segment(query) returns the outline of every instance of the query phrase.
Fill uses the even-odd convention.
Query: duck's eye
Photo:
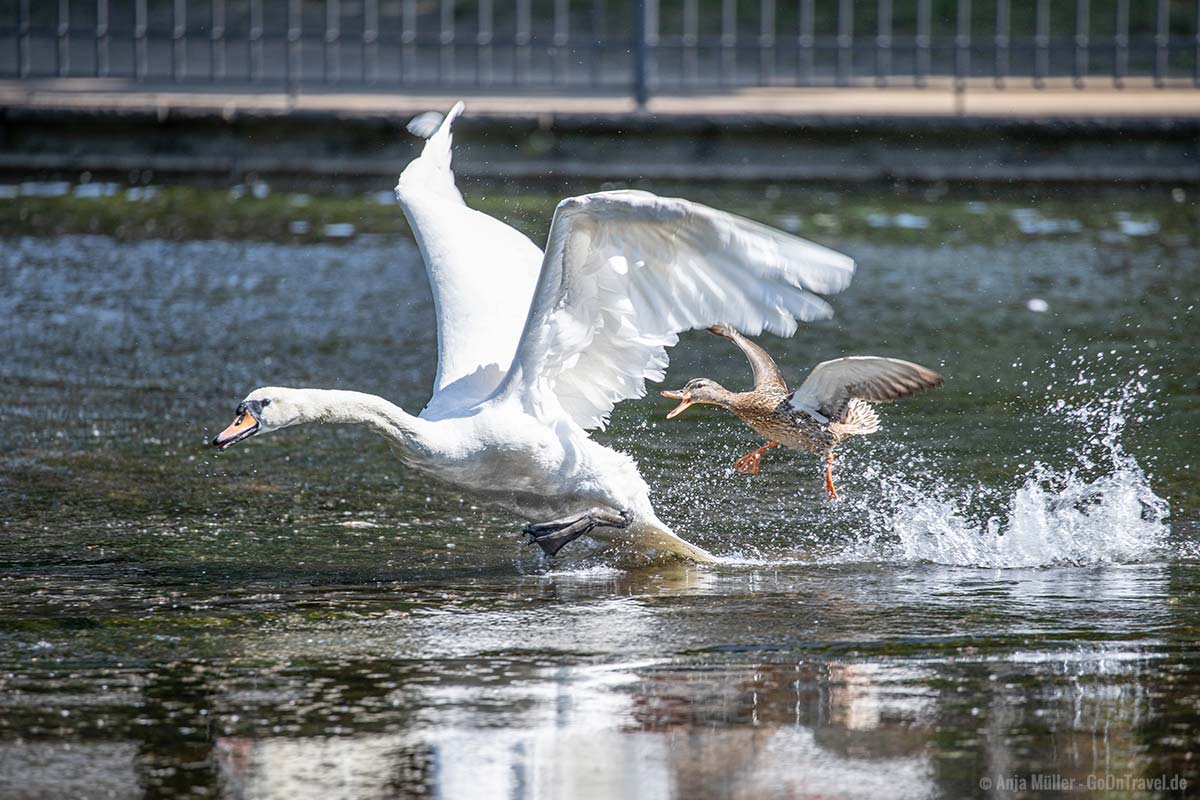
[[[261,402],[261,406],[264,407],[270,405],[271,401],[270,399],[263,399]]]

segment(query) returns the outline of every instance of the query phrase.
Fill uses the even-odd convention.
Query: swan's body
[[[549,555],[584,532],[646,556],[674,555],[701,561],[713,560],[707,552],[682,540],[656,517],[646,484],[632,459],[592,440],[586,430],[603,427],[616,401],[645,394],[645,379],[660,380],[679,332],[728,319],[749,330],[793,333],[797,320],[829,315],[828,306],[813,294],[838,292],[849,282],[854,262],[825,248],[702,206],[634,191],[607,192],[563,200],[556,211],[545,255],[521,233],[464,205],[450,170],[450,125],[462,108],[460,103],[444,120],[419,118],[430,137],[422,154],[403,171],[396,192],[425,260],[434,295],[439,341],[439,360],[433,396],[417,417],[380,398],[355,392],[268,387],[253,391],[239,407],[237,421],[213,441],[222,448],[255,433],[307,422],[366,423],[395,444],[399,457],[409,466],[533,520],[568,516],[526,528]]]

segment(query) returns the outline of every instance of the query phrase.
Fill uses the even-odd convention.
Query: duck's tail
[[[444,117],[440,112],[428,111],[415,117],[407,124],[407,131],[427,140],[420,156],[409,164],[402,173],[396,187],[397,196],[403,203],[406,194],[419,192],[423,194],[436,194],[462,202],[462,197],[455,185],[454,175],[451,168],[452,156],[452,124],[466,107],[459,100]]]
[[[840,436],[870,434],[878,431],[880,423],[877,413],[872,405],[865,401],[856,398],[850,400],[844,417],[841,421],[830,423],[830,429]]]

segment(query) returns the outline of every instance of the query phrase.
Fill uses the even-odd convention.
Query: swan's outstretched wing
[[[725,322],[754,336],[765,329],[780,335],[792,334],[797,321],[830,316],[830,307],[813,293],[829,294],[845,288],[854,272],[851,258],[772,228],[680,199],[661,198],[641,191],[613,191],[566,199],[556,209],[535,295],[514,363],[502,391],[518,392],[541,413],[552,400],[583,428],[603,427],[616,401],[645,395],[645,379],[661,380],[668,362],[666,348],[676,343],[679,332]]]
[[[818,365],[788,400],[792,407],[808,414],[823,423],[840,420],[853,398],[877,403],[891,402],[912,394],[942,385],[943,379],[938,373],[908,361],[882,357],[854,356],[824,362]]]
[[[541,250],[522,234],[494,218],[466,206],[455,185],[451,164],[451,126],[464,107],[460,102],[443,118],[435,112],[424,113],[409,123],[411,132],[429,137],[421,155],[405,168],[395,190],[424,258],[434,298],[438,332],[438,364],[433,396],[421,415],[434,418],[469,407],[490,396],[509,369],[527,315],[542,258]]]

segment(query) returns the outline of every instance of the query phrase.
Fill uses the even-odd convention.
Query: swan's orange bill
[[[662,391],[661,394],[665,398],[681,400],[680,404],[667,414],[668,419],[673,418],[684,411],[694,402],[691,398],[681,391]]]
[[[250,412],[243,412],[230,425],[214,438],[212,443],[221,450],[253,434],[259,427],[259,421]]]

